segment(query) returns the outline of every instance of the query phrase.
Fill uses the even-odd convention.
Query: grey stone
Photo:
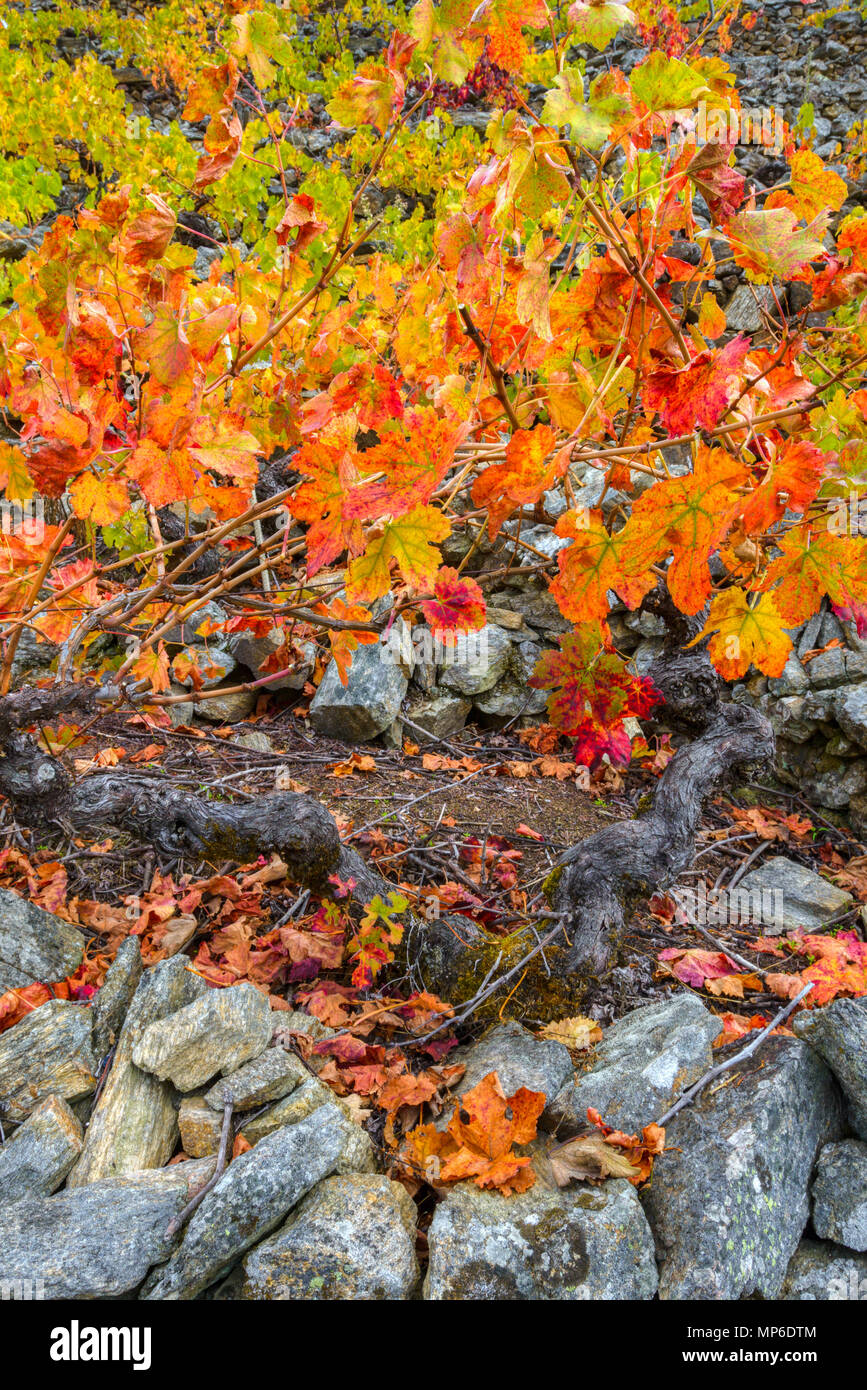
[[[14,1201],[26,1196],[49,1195],[62,1183],[80,1153],[82,1145],[82,1127],[66,1102],[52,1094],[35,1108],[27,1119],[0,1148],[0,1204]]]
[[[432,738],[444,739],[462,729],[472,708],[472,701],[450,691],[442,690],[435,686],[432,690],[422,698],[413,701],[408,705],[407,712],[409,719]],[[424,735],[418,735],[424,742]]]
[[[270,737],[257,729],[237,736],[233,741],[234,745],[248,750],[265,753],[274,753],[274,745]]]
[[[838,647],[820,653],[808,663],[806,669],[810,685],[816,689],[835,687],[864,678],[867,674],[867,653],[859,653],[848,651],[844,648]]]
[[[94,1053],[100,1060],[117,1041],[125,1018],[141,979],[143,970],[139,937],[130,936],[121,945],[95,998],[91,1009]]]
[[[867,1257],[857,1255],[837,1245],[804,1239],[790,1261],[780,1298],[787,1301],[836,1301],[863,1300],[867,1295]]]
[[[172,1086],[133,1065],[132,1052],[148,1025],[182,1008],[209,990],[202,978],[190,970],[187,958],[179,954],[144,971],[121,1029],[111,1069],[88,1125],[82,1155],[67,1184],[76,1187],[142,1170],[159,1169],[170,1160],[179,1134]]]
[[[857,1139],[847,1139],[841,1142],[827,1145],[820,1154],[812,1190],[813,1206],[813,1225],[817,1235],[834,1241],[850,1249],[862,1252],[867,1251],[867,1144]]]
[[[220,644],[228,641],[228,634],[216,633],[211,638],[205,638],[199,635],[198,630],[207,622],[213,624],[222,624],[226,622],[228,615],[226,610],[220,605],[214,602],[208,602],[200,607],[182,622],[175,625],[164,634],[164,641],[169,645],[182,647],[191,646],[203,646],[207,641],[208,645],[216,638]]]
[[[509,673],[490,690],[476,696],[474,702],[475,708],[490,719],[513,720],[522,715],[534,718],[547,709],[547,691],[532,688]]]
[[[71,1002],[53,1000],[37,1008],[0,1036],[0,1095],[4,1104],[3,1116],[21,1121],[47,1096],[56,1095],[69,1101],[78,1100],[92,1093],[96,1086],[95,1070],[96,1064],[92,1050],[90,1014],[87,1008]]]
[[[738,332],[753,333],[758,332],[763,322],[763,313],[774,315],[776,306],[770,286],[754,286],[746,283],[739,285],[726,308],[726,321],[728,329]]]
[[[206,1092],[204,1099],[212,1109],[221,1111],[228,1100],[232,1100],[235,1111],[249,1110],[282,1098],[308,1078],[309,1072],[299,1058],[277,1047],[269,1047],[258,1057],[235,1071],[225,1075]]]
[[[283,647],[286,637],[284,629],[275,628],[259,638],[248,632],[239,632],[231,638],[230,645],[235,658],[250,669],[257,678],[267,674],[260,669],[266,660]],[[316,652],[312,642],[303,642],[300,654],[293,654],[293,665],[286,675],[268,685],[267,689],[275,691],[285,689],[301,690],[314,671]]]
[[[800,695],[808,688],[809,680],[807,674],[796,655],[792,653],[788,659],[780,677],[769,679],[769,691],[774,697]]]
[[[297,1124],[279,1128],[233,1162],[219,1182],[204,1199],[186,1227],[180,1246],[163,1268],[154,1272],[141,1293],[146,1300],[190,1300],[209,1285],[240,1255],[271,1232],[310,1189],[333,1172],[348,1142],[353,1141],[353,1126],[337,1106],[323,1105]]]
[[[393,652],[381,642],[361,646],[354,652],[346,688],[342,685],[336,663],[330,662],[310,705],[310,721],[315,731],[327,737],[351,741],[369,741],[385,731],[397,717],[408,685],[407,677],[395,659]]]
[[[707,1089],[667,1125],[666,1151],[655,1160],[653,1179],[641,1196],[656,1239],[661,1299],[737,1299],[755,1293],[776,1299],[808,1219],[808,1183],[817,1152],[824,1144],[839,1137],[842,1129],[842,1105],[832,1077],[815,1052],[799,1040],[773,1036],[750,1058],[731,1071],[726,1082]]]
[[[544,1185],[539,1164],[537,1182],[529,1191],[506,1197],[468,1183],[457,1184],[437,1207],[429,1231],[430,1263],[424,1291],[426,1299],[460,1301],[522,1300],[543,1301],[651,1300],[658,1286],[652,1238],[634,1187],[622,1180],[609,1181],[596,1189],[577,1184],[560,1190]]]
[[[7,889],[0,888],[0,994],[37,982],[51,983],[63,980],[77,969],[83,959],[85,938],[76,928]]]
[[[504,1093],[508,1096],[523,1087],[533,1091],[544,1091],[548,1102],[553,1100],[573,1071],[570,1054],[563,1045],[555,1041],[537,1038],[515,1020],[496,1026],[478,1041],[457,1050],[449,1060],[462,1063],[467,1068],[458,1086],[450,1094],[456,1099],[473,1088],[490,1072],[497,1072]],[[442,1119],[443,1124],[451,1117],[452,1106],[448,1105]]]
[[[219,725],[242,722],[252,711],[256,702],[256,697],[253,691],[239,690],[195,703],[194,708],[197,715],[208,722]]]
[[[694,994],[684,992],[634,1010],[607,1029],[590,1066],[560,1091],[549,1112],[563,1133],[585,1126],[588,1107],[593,1106],[612,1127],[632,1133],[657,1120],[677,1097],[712,1066],[711,1044],[721,1031],[721,1025]]]
[[[479,633],[459,634],[454,649],[445,654],[445,659],[439,670],[439,684],[457,690],[464,695],[474,696],[491,689],[506,672],[511,658],[512,640],[507,631],[492,624],[487,624]]]
[[[543,524],[531,527],[521,526],[520,539],[528,546],[549,558],[554,558],[558,552],[572,543],[568,538],[556,536],[552,528]],[[513,520],[505,522],[502,529],[506,536],[514,537],[517,529],[517,522]]]
[[[867,1140],[867,998],[838,999],[823,1007],[810,1009],[797,1014],[792,1025],[793,1031],[812,1046],[834,1074],[848,1102],[848,1118],[850,1126],[862,1139]]]
[[[799,929],[810,932],[818,930],[852,904],[852,895],[834,886],[814,872],[783,856],[778,856],[768,860],[744,877],[738,887],[739,903],[746,902],[745,894],[749,896],[751,921],[762,926],[769,934],[787,933]]]
[[[554,597],[547,591],[540,594],[520,594],[513,600],[516,610],[520,611],[528,624],[547,633],[562,633],[568,631],[572,625],[562,615]]]
[[[204,1099],[201,1095],[183,1096],[177,1114],[178,1124],[183,1151],[191,1158],[199,1158],[217,1153],[220,1145],[223,1117],[222,1112],[215,1111]]]
[[[223,989],[213,989],[175,1013],[148,1025],[133,1049],[133,1062],[142,1070],[152,1072],[164,1080],[170,1080],[183,1093],[205,1084],[218,1073],[232,1072],[264,1051],[270,1041],[273,1025],[268,998],[252,984],[245,982]]]
[[[838,723],[846,736],[867,749],[867,680],[842,690],[837,701],[835,710]]]
[[[340,1101],[326,1085],[313,1076],[309,1076],[298,1088],[244,1125],[241,1132],[248,1143],[255,1144],[278,1128],[298,1123],[324,1104],[333,1103],[340,1105]]]
[[[245,1300],[390,1300],[410,1298],[419,1281],[419,1268],[415,1252],[416,1208],[404,1187],[384,1176],[355,1174],[327,1179],[305,1198],[277,1232],[255,1247],[244,1261],[244,1281],[240,1297]]]
[[[165,707],[167,713],[174,728],[184,725],[191,725],[196,707],[191,700],[182,700],[171,703]],[[173,696],[183,695],[187,692],[178,682],[171,681],[169,693]]]
[[[68,1298],[93,1300],[118,1297],[134,1292],[151,1267],[168,1257],[176,1240],[165,1235],[169,1222],[190,1200],[192,1178],[203,1181],[201,1164],[177,1164],[157,1174],[110,1180],[40,1198],[35,1197],[0,1206],[0,1282],[26,1280],[33,1296],[54,1300]]]

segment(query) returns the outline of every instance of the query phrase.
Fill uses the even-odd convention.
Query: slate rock
[[[633,1186],[624,1180],[609,1181],[596,1188],[575,1184],[562,1189],[544,1184],[540,1175],[531,1190],[507,1197],[466,1183],[457,1184],[437,1207],[429,1230],[430,1264],[424,1288],[425,1299],[458,1301],[526,1300],[539,1301],[651,1300],[658,1285],[651,1233]]]
[[[340,1105],[340,1101],[326,1084],[309,1075],[300,1086],[261,1114],[257,1115],[241,1125],[241,1132],[246,1141],[254,1145],[273,1131],[286,1125],[296,1124],[324,1104],[333,1103]]]
[[[241,723],[252,711],[256,702],[255,692],[242,690],[231,693],[222,694],[194,704],[195,713],[201,718],[216,725]]]
[[[790,1261],[780,1298],[789,1301],[835,1301],[864,1300],[867,1296],[867,1256],[858,1255],[835,1244],[804,1239]]]
[[[846,736],[867,749],[867,681],[862,681],[841,691],[836,703],[835,710],[837,721]]]
[[[61,1184],[80,1154],[83,1138],[81,1124],[65,1101],[52,1094],[35,1108],[27,1119],[0,1148],[0,1204],[14,1201],[26,1196],[49,1195]]]
[[[417,1214],[415,1205],[402,1185],[380,1174],[354,1174],[324,1180],[303,1200],[278,1231],[255,1247],[244,1260],[244,1281],[240,1295],[242,1300],[395,1300],[410,1298],[419,1281],[419,1268],[415,1248]]]
[[[258,1057],[214,1083],[203,1098],[212,1109],[222,1111],[227,1101],[232,1100],[235,1112],[257,1108],[287,1095],[311,1075],[299,1058],[276,1047],[269,1047]]]
[[[108,1077],[88,1123],[83,1152],[68,1181],[70,1188],[143,1170],[157,1169],[168,1163],[179,1135],[173,1087],[133,1064],[132,1052],[148,1025],[179,1010],[209,991],[203,979],[189,969],[186,957],[179,955],[160,962],[144,971],[123,1024]]]
[[[861,1139],[867,1140],[867,998],[838,999],[823,1007],[807,1010],[797,1014],[792,1025],[793,1031],[813,1047],[834,1074],[848,1102],[848,1119],[851,1127]]]
[[[783,856],[777,856],[766,861],[742,879],[736,890],[739,904],[745,903],[749,894],[751,923],[771,935],[786,934],[799,929],[809,932],[817,931],[852,904],[852,894],[838,888],[814,872]]]
[[[661,1299],[737,1299],[755,1293],[776,1299],[808,1219],[808,1183],[817,1151],[842,1132],[842,1102],[831,1075],[815,1052],[799,1040],[772,1036],[758,1052],[730,1072],[725,1083],[708,1088],[667,1125],[666,1151],[655,1161],[653,1179],[641,1196],[655,1237],[660,1274]]]
[[[813,1225],[817,1235],[836,1242],[852,1250],[867,1251],[867,1143],[854,1139],[848,1139],[827,1145],[820,1154],[812,1190],[813,1204]]]
[[[569,1082],[557,1095],[548,1113],[562,1135],[573,1133],[586,1126],[587,1108],[593,1106],[612,1127],[634,1134],[660,1117],[675,1099],[713,1065],[711,1044],[721,1031],[720,1023],[693,993],[683,992],[630,1012],[606,1030],[588,1069]]]
[[[472,708],[471,701],[452,692],[434,687],[428,694],[409,704],[407,711],[409,717],[418,728],[410,731],[422,742],[426,741],[425,736],[436,739],[445,739],[462,729]]]
[[[175,1013],[148,1025],[133,1048],[133,1061],[140,1069],[154,1073],[163,1080],[170,1079],[179,1091],[187,1092],[205,1084],[220,1072],[232,1072],[264,1051],[270,1040],[273,1027],[269,999],[252,984],[247,982],[222,989],[213,989]]]
[[[177,1114],[181,1145],[185,1153],[192,1158],[198,1158],[217,1153],[219,1149],[223,1118],[222,1112],[217,1112],[199,1095],[182,1097]]]
[[[512,639],[506,630],[489,623],[478,632],[459,633],[454,648],[445,653],[439,672],[439,684],[454,690],[465,696],[472,696],[490,690],[507,671],[512,653]]]
[[[310,705],[309,716],[312,727],[323,736],[353,742],[369,741],[389,728],[398,715],[408,684],[406,675],[385,642],[360,646],[354,654],[346,688],[342,685],[336,663],[330,662]]]
[[[3,1104],[3,1116],[21,1121],[47,1096],[53,1095],[72,1102],[92,1093],[96,1086],[95,1061],[92,1049],[90,1009],[71,1002],[52,1000],[38,1008],[0,1035],[0,1098]]]
[[[284,646],[286,634],[282,629],[275,628],[258,638],[250,632],[238,632],[230,641],[230,647],[236,659],[249,668],[256,678],[269,674],[260,670],[265,661]],[[292,653],[290,659],[295,663],[285,676],[270,683],[267,689],[275,691],[284,689],[301,690],[313,672],[316,654],[314,645],[308,641],[301,644],[301,654]]]
[[[141,979],[143,968],[141,956],[140,939],[131,935],[121,945],[94,1000],[91,1010],[92,1018],[94,1052],[100,1060],[117,1042],[123,1023]]]
[[[207,1287],[240,1255],[271,1232],[310,1189],[333,1172],[348,1142],[353,1141],[352,1124],[336,1105],[320,1107],[300,1123],[278,1129],[233,1161],[219,1183],[208,1193],[186,1226],[181,1243],[166,1265],[148,1280],[140,1297],[149,1300],[190,1300]]]
[[[72,1190],[66,1189],[47,1197],[31,1197],[6,1205],[0,1203],[0,1284],[8,1280],[25,1280],[34,1297],[50,1299],[104,1299],[133,1293],[153,1265],[167,1258],[178,1239],[165,1236],[168,1223],[190,1200],[190,1164],[180,1164],[164,1171],[172,1177],[154,1183],[122,1179],[108,1180]]]
[[[7,889],[0,888],[0,994],[37,982],[58,982],[76,971],[83,959],[85,943],[84,935],[73,926]]]

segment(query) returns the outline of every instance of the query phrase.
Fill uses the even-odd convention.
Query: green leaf
[[[711,96],[711,91],[702,75],[678,59],[666,57],[661,51],[653,51],[644,63],[634,69],[629,80],[634,96],[651,112],[688,108],[694,105],[699,98]]]

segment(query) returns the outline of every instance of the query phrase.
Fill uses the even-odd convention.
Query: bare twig
[[[754,1054],[759,1047],[775,1028],[781,1025],[814,987],[811,981],[741,1050],[732,1057],[711,1069],[680,1097],[678,1101],[655,1122],[662,1128],[683,1108],[690,1103],[710,1082]]]
[[[211,1178],[169,1224],[166,1231],[166,1237],[172,1237],[184,1226],[207,1195],[219,1182],[226,1168],[231,1131],[234,1102],[230,1100],[225,1103],[219,1148],[215,1170]]]

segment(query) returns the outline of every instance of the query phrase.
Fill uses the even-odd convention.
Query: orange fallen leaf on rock
[[[432,1125],[417,1126],[407,1137],[400,1157],[412,1176],[422,1175],[436,1185],[472,1178],[478,1187],[496,1189],[505,1195],[528,1190],[535,1182],[530,1156],[516,1154],[513,1145],[528,1145],[536,1136],[538,1119],[546,1103],[545,1093],[521,1088],[512,1096],[506,1097],[496,1072],[491,1072],[460,1098],[445,1131],[439,1131]]]
[[[553,1147],[547,1152],[552,1174],[559,1187],[566,1186],[572,1181],[600,1182],[609,1177],[624,1177],[635,1186],[645,1181],[651,1176],[654,1157],[663,1152],[665,1145],[665,1129],[653,1123],[643,1128],[641,1138],[618,1131],[605,1124],[596,1110],[588,1107],[587,1116],[597,1132],[577,1136]]]
[[[603,1039],[603,1031],[593,1019],[578,1015],[547,1023],[540,1031],[539,1037],[558,1042],[572,1050],[585,1050]]]

